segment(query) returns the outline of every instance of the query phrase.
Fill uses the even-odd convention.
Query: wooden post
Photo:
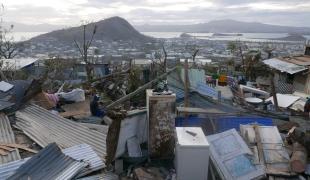
[[[106,140],[107,152],[106,161],[106,165],[109,165],[114,161],[116,153],[119,137],[120,130],[121,126],[121,121],[125,118],[125,114],[120,112],[112,111],[110,111],[108,115],[113,119],[112,123],[109,127],[109,128]]]
[[[184,76],[185,81],[184,86],[185,84],[184,90],[185,90],[184,94],[185,92],[184,97],[184,107],[189,107],[189,99],[188,95],[189,91],[189,84],[188,69],[188,60],[186,57],[184,67],[184,74],[185,78]],[[185,119],[187,119],[188,115],[189,114],[185,113]]]
[[[270,78],[271,84],[271,91],[273,98],[275,109],[277,112],[279,110],[278,105],[277,97],[275,88],[274,79],[274,73],[272,70],[270,74],[271,76],[271,80]]]

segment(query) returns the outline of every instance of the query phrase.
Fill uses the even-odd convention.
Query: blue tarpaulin
[[[220,132],[221,132],[234,128],[238,131],[240,130],[240,124],[257,124],[267,126],[272,126],[273,124],[272,120],[271,118],[257,117],[220,117],[220,118],[216,120],[215,125],[216,123],[217,131]]]
[[[258,117],[248,117],[242,116],[244,117],[232,116],[227,116],[223,117],[213,118],[213,125],[207,117],[190,116],[186,119],[183,117],[177,117],[175,123],[176,127],[183,127],[187,126],[194,127],[194,126],[201,127],[204,131],[204,132],[208,134],[212,133],[218,133],[223,132],[227,130],[235,128],[238,132],[240,129],[240,124],[253,124],[255,123],[261,125],[268,126],[272,126],[273,124],[272,119],[270,118]],[[215,127],[215,132],[214,132],[212,126],[214,125]]]

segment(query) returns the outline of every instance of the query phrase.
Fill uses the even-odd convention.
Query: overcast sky
[[[128,20],[133,24],[189,24],[205,22],[222,19],[231,19],[245,21],[253,21],[281,25],[304,26],[310,27],[310,0],[216,0],[1,0],[5,8],[2,17],[4,21],[17,22],[28,24],[35,24],[46,23],[72,26],[80,24],[82,20],[95,21],[114,16],[121,16]]]

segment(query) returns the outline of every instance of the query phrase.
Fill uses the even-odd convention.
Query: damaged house
[[[309,71],[310,63],[310,46],[306,47],[305,55],[296,56],[288,57],[281,57],[264,60],[263,63],[270,67],[270,68],[274,70],[275,76],[274,82],[277,89],[277,92],[285,94],[291,94],[296,91],[302,93],[306,94],[310,94],[310,75]]]
[[[277,94],[277,98],[279,102],[280,100],[279,107],[286,108],[290,106],[290,109],[297,111],[304,111],[305,102],[310,93],[310,75],[309,71],[310,65],[310,47],[309,44],[306,48],[304,55],[285,57],[280,57],[268,59],[262,62],[269,67],[274,75],[274,84]]]

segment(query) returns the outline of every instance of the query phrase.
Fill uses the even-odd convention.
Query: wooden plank
[[[19,144],[14,144],[0,143],[0,146],[4,146],[16,148],[20,149],[34,153],[38,153],[38,151],[31,149],[23,145]]]
[[[90,113],[88,112],[84,112],[77,110],[75,111],[68,111],[59,113],[62,117],[66,118],[70,117],[83,116],[85,117],[90,115]]]
[[[211,108],[205,109],[201,108],[185,107],[177,107],[177,112],[179,113],[183,113],[198,114],[226,114],[226,112],[220,110],[215,108]]]
[[[10,151],[10,152],[15,150],[15,148],[13,148],[5,146],[0,145],[0,149],[7,150],[5,151]]]
[[[0,149],[0,155],[5,156],[9,154],[8,151],[7,151]]]

